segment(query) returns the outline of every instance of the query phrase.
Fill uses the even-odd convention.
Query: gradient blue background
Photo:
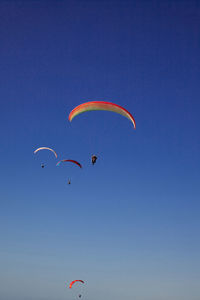
[[[1,184],[0,195],[0,300],[74,300],[79,290],[78,284],[72,291],[65,287],[65,283],[75,279],[85,279],[84,299],[93,300],[200,300],[200,241],[199,234],[200,224],[199,155],[200,147],[199,126],[200,98],[200,1],[77,1],[0,1],[0,161]],[[137,127],[135,131],[128,120],[116,114],[105,112],[84,113],[70,123],[67,119],[70,111],[74,106],[89,100],[112,101],[125,107],[135,116]],[[40,146],[53,147],[58,153],[60,159],[67,158],[75,159],[83,163],[83,171],[71,165],[55,168],[56,159],[48,151],[34,155],[33,151]],[[95,167],[90,165],[90,157],[95,152],[99,158]],[[41,169],[40,162],[46,162],[48,167]],[[71,186],[66,185],[68,176],[72,178]]]

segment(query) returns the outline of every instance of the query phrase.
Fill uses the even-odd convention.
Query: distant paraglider
[[[52,149],[48,147],[41,147],[37,148],[34,152],[35,155],[38,151],[44,150],[48,150],[52,152],[55,156],[57,159],[57,153]],[[45,166],[45,164],[43,163],[41,163],[41,168],[44,168]]]

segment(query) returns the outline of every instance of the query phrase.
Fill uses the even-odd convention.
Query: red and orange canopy
[[[73,281],[69,284],[69,288],[73,288],[72,287],[75,282],[79,282],[84,283],[84,281],[82,280],[75,280]]]

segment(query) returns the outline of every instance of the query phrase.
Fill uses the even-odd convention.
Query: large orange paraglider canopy
[[[130,120],[135,128],[136,128],[136,123],[134,118],[131,114],[131,113],[121,106],[110,102],[98,101],[92,101],[84,103],[83,103],[76,107],[70,112],[69,117],[69,121],[72,121],[73,118],[78,115],[84,112],[90,111],[99,110],[111,111],[122,115]]]

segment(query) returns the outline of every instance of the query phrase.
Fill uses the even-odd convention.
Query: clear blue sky
[[[71,291],[64,285],[74,279],[85,279],[84,300],[200,300],[200,275],[200,191],[199,187],[200,151],[200,127],[199,122],[200,100],[200,1],[109,1],[0,1],[0,166],[1,180],[0,203],[0,300],[75,300],[78,288]],[[127,108],[135,118],[137,127],[135,131],[128,120],[116,114],[105,112],[91,112],[80,115],[69,124],[67,117],[71,109],[81,103],[90,100],[101,100],[114,102]],[[49,146],[56,150],[60,159],[69,158],[79,160],[83,165],[83,170],[69,165],[55,167],[57,160],[47,151],[34,156],[33,151],[40,146]],[[100,157],[94,167],[90,165],[90,157],[94,152]],[[41,170],[40,163],[45,161],[48,166]],[[68,176],[72,178],[71,186],[66,185]]]

